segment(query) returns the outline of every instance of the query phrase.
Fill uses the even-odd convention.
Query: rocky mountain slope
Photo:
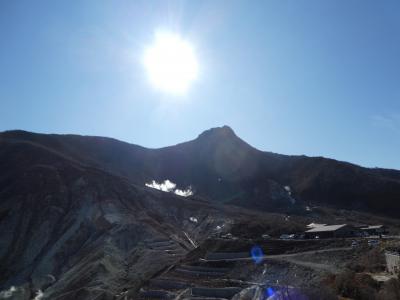
[[[259,151],[238,138],[229,127],[210,129],[192,141],[160,149],[149,149],[107,138],[70,135],[48,135],[17,131],[2,132],[0,138],[0,299],[33,299],[38,292],[36,299],[114,299],[128,290],[133,295],[152,278],[169,271],[170,266],[180,265],[187,255],[195,257],[196,250],[192,250],[215,234],[232,232],[236,236],[257,237],[266,232],[274,233],[302,231],[308,219],[265,212],[272,211],[285,212],[304,209],[306,204],[327,205],[345,208],[356,208],[399,217],[400,172],[392,170],[368,169],[342,162],[321,158],[310,158],[302,156],[287,156]],[[169,179],[182,189],[189,187],[194,191],[194,196],[183,197],[149,188],[145,184],[153,180],[160,182]]]
[[[21,131],[13,131],[5,132],[0,135],[0,143],[22,148],[36,145],[82,165],[94,167],[125,178],[132,183],[142,186],[151,180],[162,181],[167,179],[173,181],[181,188],[191,186],[196,195],[214,202],[230,203],[256,209],[285,211],[294,203],[305,205],[324,205],[340,208],[361,210],[400,218],[400,171],[393,170],[364,168],[353,164],[320,157],[290,156],[260,151],[252,147],[236,136],[231,128],[226,126],[205,131],[194,140],[173,146],[157,149],[149,149],[108,138],[71,135],[51,135],[37,134]]]
[[[36,292],[45,291],[41,299],[112,299],[127,288],[134,291],[149,278],[178,261],[210,235],[217,232],[226,231],[236,222],[247,219],[262,225],[264,216],[237,208],[210,203],[195,196],[187,198],[133,184],[126,178],[110,173],[39,143],[24,140],[2,139],[0,146],[0,289],[0,299],[33,299]]]

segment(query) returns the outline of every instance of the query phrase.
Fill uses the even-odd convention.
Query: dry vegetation
[[[332,285],[337,294],[341,296],[357,300],[372,300],[376,299],[381,300],[400,300],[400,283],[399,279],[394,278],[382,283],[376,281],[367,273],[377,273],[385,271],[385,261],[383,252],[380,248],[368,249],[362,248],[358,250],[361,255],[358,255],[356,259],[348,265],[346,270],[335,277]]]

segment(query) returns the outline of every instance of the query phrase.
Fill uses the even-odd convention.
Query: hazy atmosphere
[[[0,0],[0,300],[400,300],[400,0],[237,0],[233,1],[167,0],[60,0],[54,1]]]
[[[241,137],[258,149],[280,153],[330,157],[372,167],[400,168],[398,154],[400,147],[400,22],[398,1],[343,1],[263,1],[251,4],[242,1],[0,1],[0,130],[20,129],[45,133],[70,133],[112,137],[151,148],[171,145],[194,138],[205,129],[227,124]],[[190,51],[182,63],[184,73],[190,65],[188,83],[169,91],[162,88],[163,84],[174,88],[174,80],[155,85],[158,69],[151,73],[146,57],[160,33],[182,42]]]

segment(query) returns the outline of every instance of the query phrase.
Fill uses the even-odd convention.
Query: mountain
[[[110,299],[127,287],[134,290],[150,277],[179,260],[218,228],[229,228],[235,219],[247,218],[262,224],[263,220],[257,214],[225,206],[221,207],[194,196],[187,198],[132,184],[127,178],[106,172],[93,166],[95,161],[88,159],[90,150],[95,150],[97,144],[131,149],[129,145],[112,140],[96,138],[49,136],[18,132],[2,134],[0,145],[0,290],[11,289],[15,295],[11,298],[4,292],[0,292],[0,299],[33,299],[35,291],[45,290],[45,299]],[[96,159],[103,158],[104,148],[100,147]],[[79,144],[82,148],[73,148]],[[142,148],[133,146],[134,150]]]
[[[237,246],[251,244],[252,239],[266,232],[277,235],[286,232],[301,232],[309,220],[301,215],[307,215],[305,207],[311,205],[363,210],[399,218],[400,172],[395,170],[369,169],[331,159],[281,155],[257,150],[236,136],[231,128],[225,126],[207,130],[191,141],[160,149],[149,149],[108,138],[91,136],[40,134],[23,131],[9,131],[0,133],[0,299],[32,299],[39,290],[45,292],[34,299],[66,300],[71,299],[126,299],[119,295],[129,290],[135,299],[137,292],[151,278],[164,273],[187,257],[194,257],[210,245],[209,237],[220,233],[232,233],[236,236],[244,236],[243,240],[232,242]],[[159,183],[167,179],[177,184],[180,189],[192,188],[194,196],[184,197],[146,187],[146,183],[154,181]],[[287,212],[299,213],[288,220]]]
[[[13,131],[3,132],[0,137],[1,152],[13,147],[24,153],[26,147],[39,147],[83,166],[89,166],[117,176],[124,177],[127,181],[141,186],[153,180],[160,182],[167,179],[175,183],[182,189],[191,186],[195,194],[214,203],[229,203],[254,209],[282,211],[300,207],[321,205],[339,208],[360,210],[400,218],[400,171],[375,168],[371,169],[348,163],[320,157],[290,156],[260,151],[252,147],[238,137],[230,127],[224,126],[205,131],[194,140],[168,147],[157,149],[149,149],[108,138],[72,135],[52,135],[38,134],[21,131]]]

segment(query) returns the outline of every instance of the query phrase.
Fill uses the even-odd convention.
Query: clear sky
[[[0,130],[19,129],[48,133],[69,133],[108,136],[148,147],[161,147],[192,139],[206,129],[226,124],[232,127],[239,136],[259,149],[287,154],[304,154],[312,156],[324,156],[372,167],[377,166],[400,169],[400,1],[337,0],[249,1],[89,1],[36,1],[2,0],[0,4]],[[192,44],[199,63],[198,77],[185,95],[173,95],[164,93],[152,87],[145,72],[142,61],[144,50],[153,42],[155,30],[174,31]]]

